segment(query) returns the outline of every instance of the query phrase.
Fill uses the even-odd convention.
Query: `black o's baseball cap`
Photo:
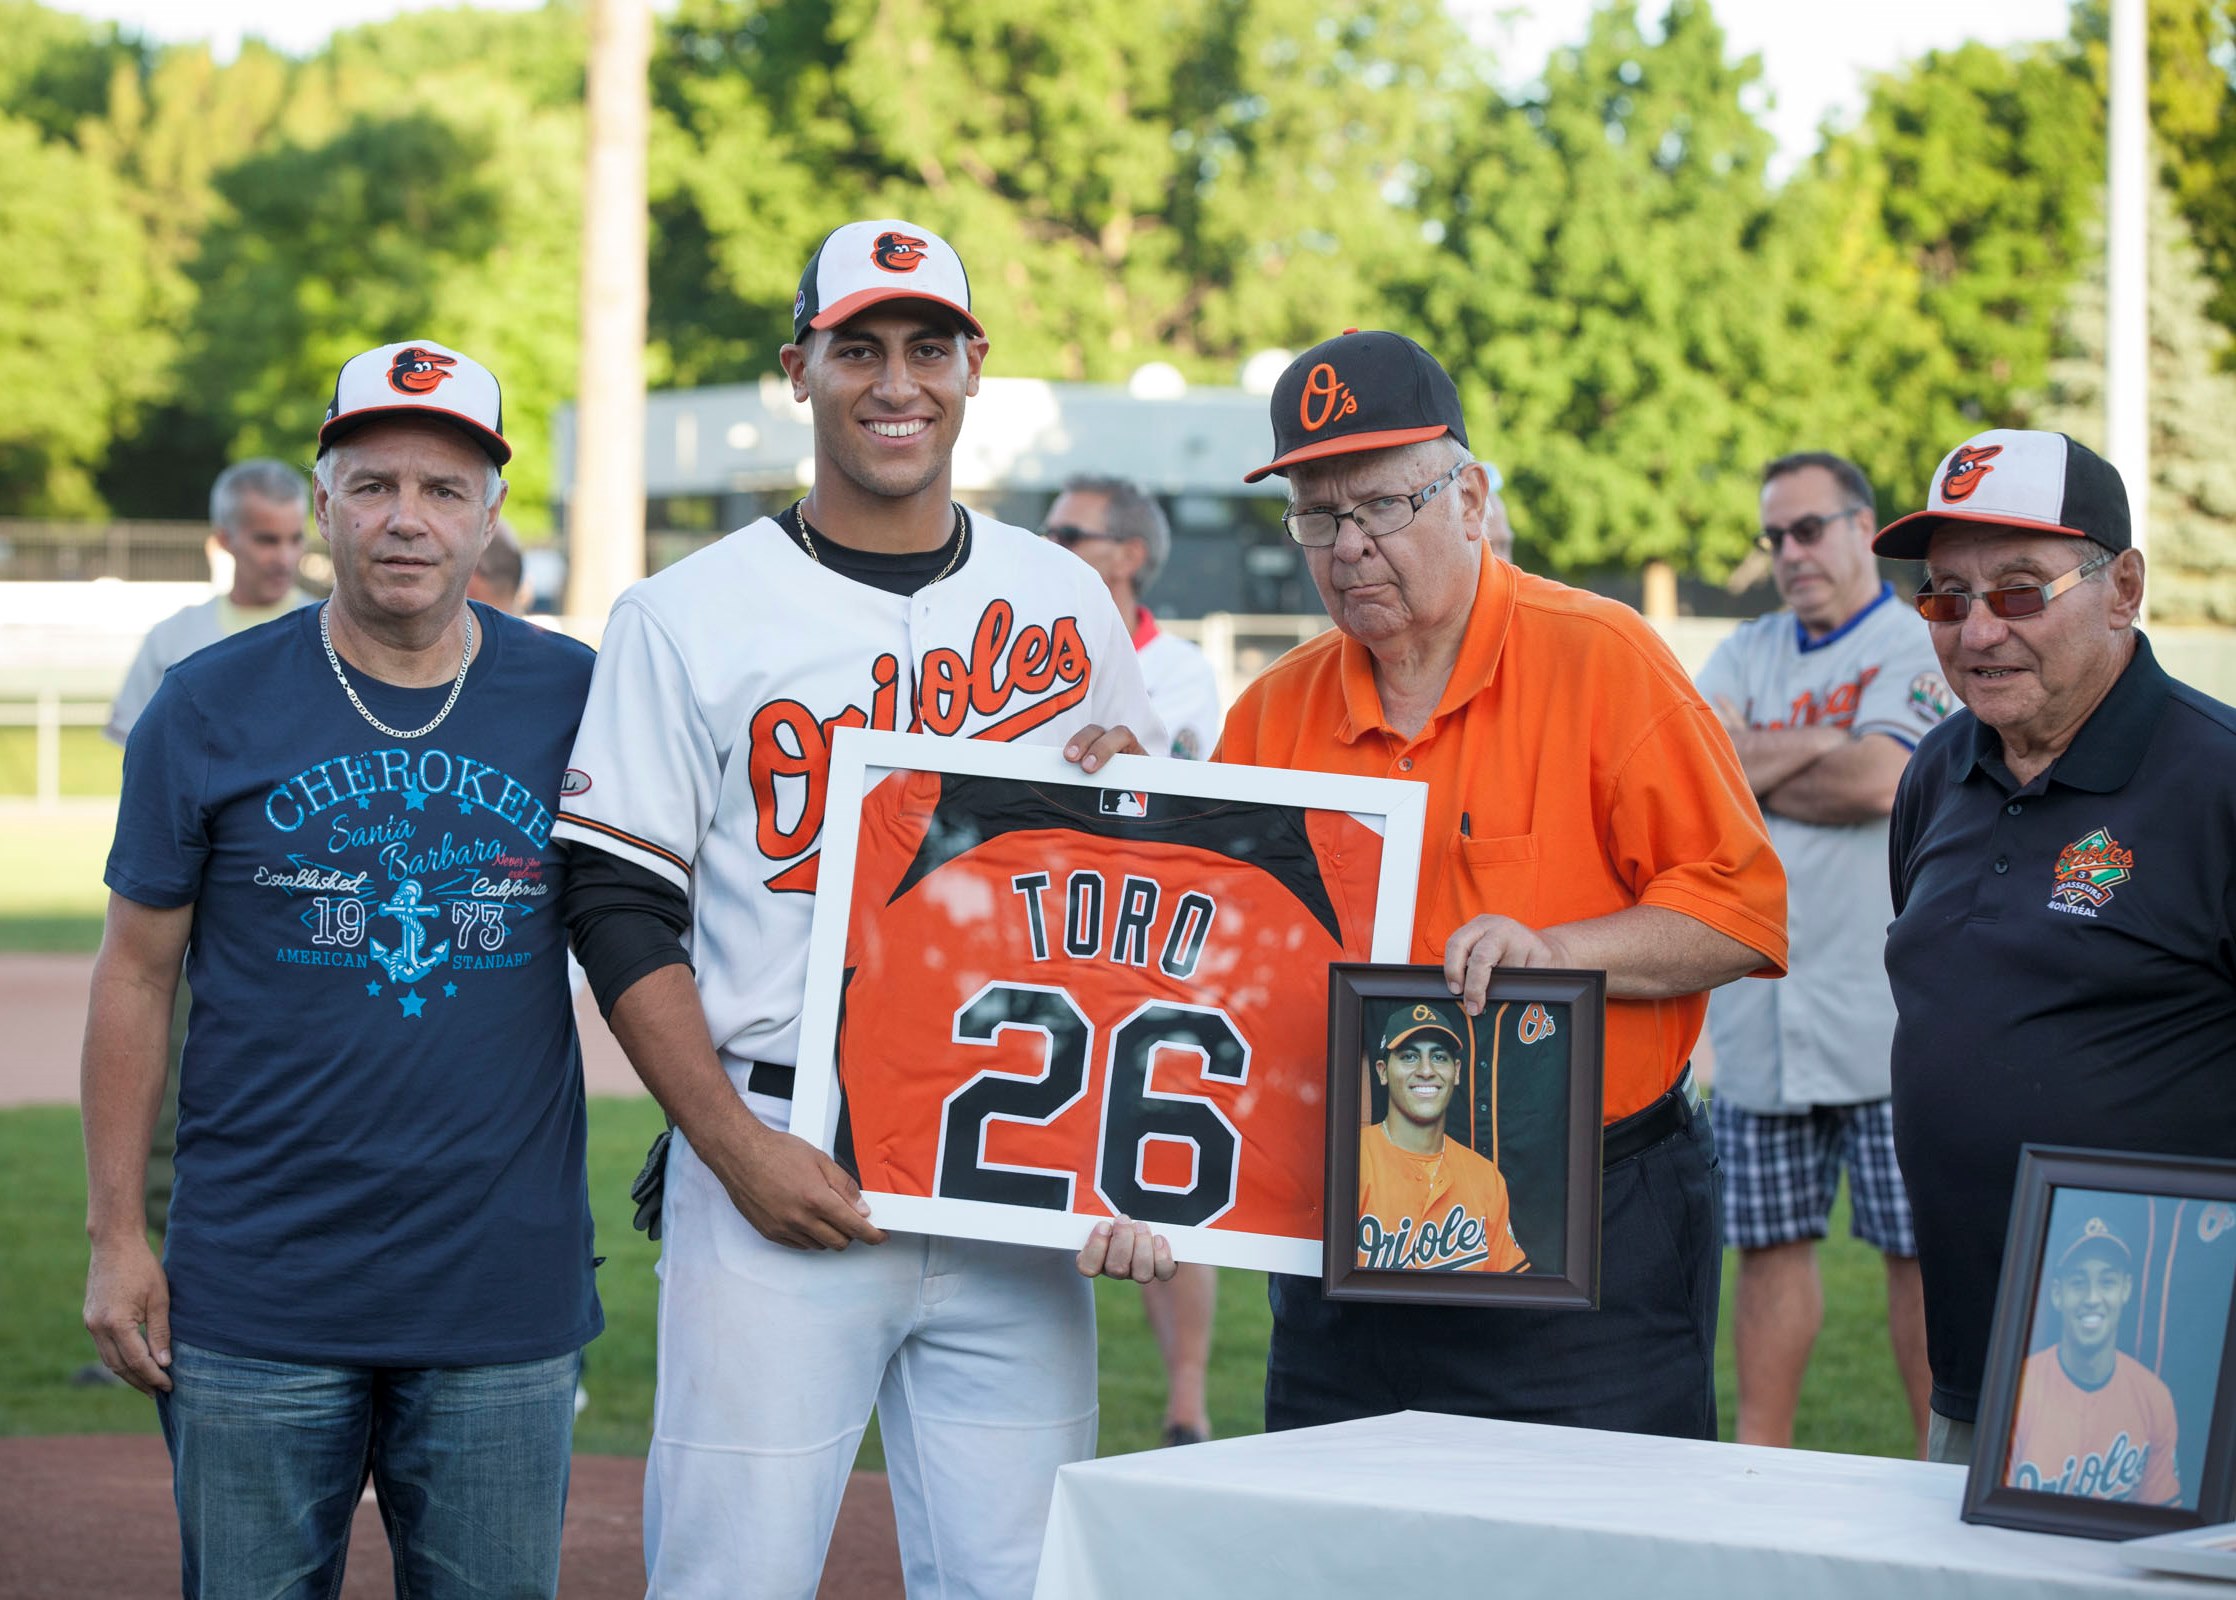
[[[2091,1217],[2060,1253],[2056,1270],[2062,1271],[2078,1258],[2091,1255],[2103,1258],[2123,1271],[2132,1271],[2132,1254],[2126,1242],[2100,1218]]]
[[[1385,1024],[1379,1053],[1385,1055],[1421,1033],[1442,1033],[1450,1039],[1456,1053],[1464,1049],[1464,1035],[1456,1014],[1450,1007],[1433,1002],[1419,1002],[1409,1006],[1401,1005],[1393,1009]]]
[[[827,235],[810,259],[802,275],[794,305],[794,342],[804,341],[810,330],[832,327],[872,305],[895,298],[932,301],[957,315],[975,337],[986,336],[971,311],[969,281],[959,255],[946,241],[929,230],[897,218],[848,223]]]
[[[1944,457],[1935,473],[1926,508],[1888,523],[1872,542],[1876,554],[1902,559],[1924,559],[1934,534],[1953,524],[1986,524],[2026,532],[2087,538],[2117,552],[2133,545],[2129,504],[2122,477],[2109,462],[2063,433],[1998,428],[1973,436]]]
[[[1350,330],[1311,348],[1290,364],[1275,386],[1270,406],[1276,459],[1244,476],[1251,483],[1301,462],[1404,445],[1451,433],[1464,448],[1468,441],[1456,387],[1441,365],[1418,343],[1394,332]]]

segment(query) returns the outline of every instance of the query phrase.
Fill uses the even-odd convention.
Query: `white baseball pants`
[[[1058,1466],[1093,1455],[1098,1420],[1092,1287],[1064,1252],[904,1234],[837,1252],[804,1252],[768,1242],[740,1213],[679,1132],[668,1156],[660,1274],[657,1396],[643,1503],[650,1600],[813,1596],[850,1469],[873,1404],[879,1414],[907,1590],[913,1598],[1029,1596]],[[788,1125],[789,1103],[748,1094],[750,1108],[773,1127]]]

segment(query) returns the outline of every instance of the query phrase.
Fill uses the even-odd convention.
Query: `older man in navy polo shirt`
[[[2029,1142],[2196,1155],[2229,1155],[2236,1138],[2236,711],[2168,677],[2136,625],[2144,589],[2144,558],[2132,546],[2126,491],[2114,467],[2062,434],[1998,429],[1971,438],[1942,461],[1925,510],[1891,524],[1874,543],[1879,554],[1927,562],[1919,603],[1949,684],[1967,706],[1922,741],[1898,791],[1889,844],[1895,910],[1885,956],[1899,1012],[1892,1062],[1897,1152],[1912,1195],[1925,1294],[1933,1412],[1929,1454],[1942,1461],[1968,1460],[2019,1149]]]

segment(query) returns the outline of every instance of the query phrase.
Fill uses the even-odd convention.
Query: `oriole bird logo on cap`
[[[879,234],[874,241],[872,255],[875,264],[886,271],[900,273],[913,272],[927,258],[924,251],[926,241],[921,238],[890,230]]]
[[[415,346],[407,346],[396,353],[387,376],[391,387],[401,393],[417,396],[431,394],[449,377],[456,362],[455,358]]]
[[[1952,458],[1944,474],[1940,488],[1942,497],[1947,502],[1959,503],[1968,499],[1976,490],[1987,474],[1995,469],[1985,463],[2002,452],[2003,445],[1981,447],[1961,447]]]

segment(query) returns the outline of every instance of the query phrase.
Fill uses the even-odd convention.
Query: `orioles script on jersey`
[[[1362,1266],[1380,1269],[1461,1270],[1489,1263],[1488,1230],[1480,1219],[1469,1216],[1462,1205],[1454,1203],[1442,1220],[1416,1224],[1411,1217],[1400,1218],[1394,1232],[1386,1232],[1380,1219],[1371,1215],[1361,1218],[1359,1229],[1359,1258]]]
[[[972,736],[997,740],[1011,740],[1082,702],[1087,693],[1091,664],[1075,618],[1065,615],[1046,628],[1036,623],[1018,627],[1011,603],[997,598],[980,615],[968,657],[949,647],[932,648],[923,657],[909,731],[954,735],[972,714],[999,719]],[[762,855],[785,865],[765,881],[771,889],[812,893],[816,885],[815,848],[825,816],[831,742],[841,727],[897,730],[901,667],[899,656],[883,652],[872,661],[867,706],[852,704],[824,719],[796,698],[773,699],[756,710],[749,721],[749,774],[756,811],[756,843]],[[797,807],[781,805],[780,782],[803,787]],[[1010,715],[1002,715],[1018,698],[1041,696]]]

